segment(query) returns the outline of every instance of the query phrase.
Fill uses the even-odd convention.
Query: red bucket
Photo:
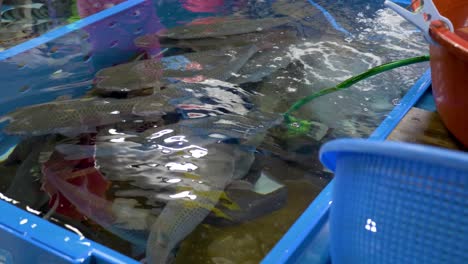
[[[438,46],[432,45],[430,46],[432,81],[432,88],[437,109],[445,125],[462,144],[468,147],[468,0],[435,0],[433,1],[442,15],[450,19],[456,31],[452,32],[440,21],[435,21],[431,23],[430,34],[434,41],[438,43]]]

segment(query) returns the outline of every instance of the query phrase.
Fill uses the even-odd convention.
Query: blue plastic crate
[[[80,96],[90,88],[92,78],[98,69],[127,61],[138,51],[132,42],[135,37],[158,30],[160,25],[156,18],[152,17],[154,5],[148,0],[128,0],[128,1],[79,21],[47,33],[35,39],[26,42],[0,53],[0,70],[6,74],[0,74],[0,81],[7,89],[2,90],[3,95],[0,99],[0,115],[22,106],[51,101],[62,95]],[[81,238],[77,235],[45,221],[30,213],[23,211],[8,203],[0,201],[0,210],[7,212],[0,217],[0,261],[13,259],[19,263],[138,263],[131,259],[90,240]],[[329,184],[302,215],[265,259],[262,263],[319,263],[328,261],[328,213],[333,185]],[[428,71],[409,92],[395,109],[370,138],[383,140],[404,115],[426,91],[430,83]],[[4,153],[18,142],[18,138],[1,135],[0,153]],[[73,73],[66,78],[52,78],[56,74]]]

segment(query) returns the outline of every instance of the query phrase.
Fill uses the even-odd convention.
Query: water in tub
[[[330,1],[318,0],[238,1],[218,0],[206,1],[154,1],[155,9],[166,29],[135,39],[135,44],[148,53],[111,68],[102,69],[87,79],[83,69],[60,71],[43,79],[71,81],[66,85],[33,89],[23,88],[3,101],[12,108],[2,111],[2,144],[14,137],[18,143],[3,154],[0,169],[0,192],[5,200],[14,199],[17,206],[38,212],[40,216],[116,250],[137,260],[144,259],[150,263],[258,263],[270,250],[332,177],[318,162],[317,153],[321,144],[336,137],[368,137],[429,65],[425,63],[401,68],[372,77],[348,89],[316,99],[292,115],[311,122],[304,133],[290,133],[282,115],[295,101],[318,90],[333,86],[346,79],[385,62],[426,54],[428,50],[421,34],[396,14],[374,1]],[[57,100],[13,108],[17,99],[22,102],[32,93],[61,96]],[[38,49],[34,55],[49,63],[63,63],[64,58],[53,57],[44,49]]]

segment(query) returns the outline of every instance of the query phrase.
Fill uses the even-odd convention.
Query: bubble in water
[[[291,126],[297,128],[301,127],[299,126],[301,125],[297,122],[293,122],[292,124],[291,122]]]

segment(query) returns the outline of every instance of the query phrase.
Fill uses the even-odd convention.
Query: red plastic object
[[[455,32],[451,32],[442,21],[435,21],[431,23],[430,30],[431,37],[440,45],[430,45],[432,81],[432,88],[437,109],[445,125],[456,138],[464,145],[468,147],[468,42],[466,28],[468,25],[468,0],[438,0],[434,2],[442,15],[450,19],[455,29]]]
[[[224,0],[184,0],[180,2],[182,2],[182,6],[186,9],[192,12],[201,12],[199,13],[208,12],[215,12],[219,10],[224,4]]]
[[[73,185],[77,186],[77,190],[81,187],[93,194],[105,199],[106,193],[111,183],[105,178],[95,166],[95,162],[94,157],[80,159],[78,160],[67,160],[63,155],[56,151],[55,151],[47,162],[44,163],[43,168],[43,172],[45,177],[43,188],[51,197],[49,204],[51,208],[58,198],[59,200],[59,205],[55,212],[79,220],[84,220],[85,216],[79,212],[75,205],[68,200],[65,195],[61,193],[62,190],[55,189],[54,185],[47,181],[48,177],[60,177]],[[96,134],[88,136],[82,136],[80,140],[80,145],[94,145],[95,138]],[[47,175],[51,172],[54,172],[50,175]]]

